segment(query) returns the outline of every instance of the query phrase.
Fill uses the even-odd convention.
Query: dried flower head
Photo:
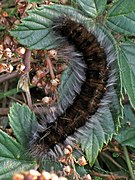
[[[20,47],[16,49],[16,52],[20,55],[26,54],[25,53],[26,49],[24,47]]]
[[[91,174],[88,174],[84,176],[84,180],[92,180],[91,176],[89,175]]]
[[[56,58],[57,54],[57,51],[53,49],[51,50],[49,50],[48,53],[50,57],[55,58]]]
[[[47,96],[43,98],[42,97],[42,102],[45,104],[49,104],[52,100],[52,98]]]
[[[19,63],[16,68],[16,69],[19,73],[23,73],[25,68],[25,65],[21,63]]]
[[[14,174],[13,178],[11,179],[14,180],[24,180],[24,175],[22,174]]]
[[[69,166],[65,166],[63,169],[63,171],[65,174],[66,175],[71,175],[72,173],[72,168]]]
[[[49,172],[45,171],[42,172],[42,177],[46,180],[52,179],[51,178],[51,174]]]
[[[59,82],[60,83],[59,79],[55,78],[56,79],[53,79],[50,81],[53,86],[58,86]]]
[[[81,156],[78,160],[78,164],[81,166],[83,166],[87,164],[87,162],[84,156]]]
[[[73,150],[71,146],[69,145],[67,145],[65,149],[64,147],[64,154],[66,155],[68,155],[72,154]]]
[[[10,48],[6,48],[4,51],[4,56],[7,58],[11,58],[13,56],[12,52]]]

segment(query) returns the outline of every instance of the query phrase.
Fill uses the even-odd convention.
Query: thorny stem
[[[0,116],[4,116],[5,115],[6,116],[9,112],[9,108],[0,108]]]
[[[106,157],[119,168],[122,169],[124,168],[120,165],[112,158],[107,154],[103,152],[102,151],[102,155]]]
[[[49,57],[47,57],[46,60],[46,62],[48,66],[50,73],[51,78],[54,79],[55,79],[55,75],[53,70],[53,66],[51,61]]]
[[[4,98],[3,102],[2,103],[2,107],[5,108],[6,106],[7,98]],[[8,89],[8,81],[5,82],[4,92],[6,92]]]
[[[114,179],[123,179],[128,180],[128,176],[121,176],[114,174],[104,174],[93,171],[92,170],[92,175],[95,176],[101,177],[107,179],[111,179],[109,180]]]
[[[24,64],[25,66],[24,75],[26,75],[27,81],[29,83],[29,77],[30,67],[30,63],[31,51],[30,50],[26,50],[24,57]],[[28,87],[26,93],[26,94],[28,105],[31,109],[32,106],[32,101],[29,87],[29,85],[28,83]]]
[[[125,146],[123,146],[124,153],[126,158],[127,165],[129,170],[130,175],[132,179],[133,180],[135,180],[135,178],[132,167],[128,153],[127,147]]]
[[[26,50],[24,57],[24,62],[25,68],[24,72],[27,73],[31,72],[30,71],[30,63],[31,51],[30,50]]]
[[[14,98],[16,97],[10,96],[7,97],[21,104],[24,104],[24,102],[20,101],[21,100]]]
[[[22,75],[17,72],[13,72],[11,73],[7,73],[3,75],[0,76],[0,83],[4,82],[10,79],[17,77],[21,76],[19,75]]]
[[[51,79],[55,79],[55,74],[54,73],[53,66],[52,62],[48,56],[46,59],[46,62],[50,72]],[[54,98],[55,96],[54,101],[57,100],[58,100],[58,94],[57,89],[55,89],[54,96]]]

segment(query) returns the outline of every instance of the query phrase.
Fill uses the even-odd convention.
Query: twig
[[[0,83],[4,82],[11,79],[21,76],[21,74],[18,74],[20,73],[13,71],[15,72],[10,73],[6,73],[6,74],[0,76]]]
[[[22,92],[22,97],[24,101],[25,104],[27,104],[27,100],[24,92]]]
[[[125,169],[114,160],[112,159],[114,158],[112,158],[107,154],[103,152],[102,151],[102,155],[106,157],[119,168],[121,169]]]
[[[113,173],[109,174],[104,174],[93,171],[92,170],[92,175],[95,176],[101,177],[111,180],[121,179],[125,179],[128,180],[128,176],[120,176],[116,174],[111,174]]]
[[[129,170],[130,175],[132,179],[133,180],[135,180],[135,178],[132,167],[129,157],[127,148],[125,147],[127,146],[123,146],[124,153],[126,158],[127,165]]]
[[[16,97],[10,96],[7,97],[11,99],[12,99],[17,102],[21,104],[24,104],[24,102],[20,101],[21,100],[14,98]]]
[[[49,57],[47,57],[46,60],[46,62],[48,66],[50,73],[51,78],[54,79],[55,79],[55,75],[53,70],[53,66],[51,61]]]
[[[27,89],[26,92],[25,90],[26,94],[28,105],[31,109],[32,105],[32,101],[29,87],[29,77],[30,67],[30,63],[31,51],[30,50],[26,50],[24,57],[24,66],[25,64],[24,76],[27,76],[25,77],[27,81]]]
[[[9,108],[0,108],[0,116],[6,116],[8,114],[9,110]]]
[[[24,57],[24,63],[25,67],[24,71],[25,73],[29,73],[30,71],[30,63],[31,51],[30,50],[26,50]]]
[[[8,83],[9,82],[5,81],[4,86],[4,92],[7,92],[8,88]],[[6,107],[7,99],[5,97],[2,102],[2,107],[5,108]]]

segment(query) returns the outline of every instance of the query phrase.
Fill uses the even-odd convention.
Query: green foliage
[[[109,107],[105,107],[101,109],[99,109],[100,115],[101,116],[97,116],[99,117],[93,116],[91,119],[91,125],[88,129],[84,130],[86,131],[84,136],[83,134],[80,139],[80,141],[82,149],[86,154],[87,160],[88,160],[90,165],[92,166],[94,163],[100,149],[101,150],[102,148],[104,143],[107,144],[109,140],[110,140],[112,136],[115,131],[115,127],[112,115],[109,109]]]
[[[122,127],[119,132],[117,136],[114,138],[119,142],[124,146],[130,146],[135,148],[135,114],[133,110],[129,105],[125,105],[124,108],[124,120],[122,126]]]
[[[35,131],[37,127],[37,121],[34,113],[30,111],[30,109],[26,106],[25,105],[21,106],[20,104],[13,104],[13,105],[10,111],[9,118],[10,125],[14,132],[14,134],[19,143],[23,145],[25,147],[27,147],[27,145],[33,132],[35,132]]]
[[[103,1],[99,0],[88,0],[90,1],[84,0],[77,0],[77,1],[79,5],[86,14],[91,17],[96,17],[103,13],[105,9],[106,5],[106,0],[101,0]]]
[[[53,34],[51,24],[53,19],[60,16],[61,14],[66,12],[70,15],[74,14],[74,18],[78,17],[78,21],[80,19],[83,21],[87,18],[81,15],[82,14],[77,14],[76,10],[72,7],[64,6],[68,8],[62,8],[64,7],[60,5],[55,5],[53,6],[42,6],[37,8],[37,9],[29,11],[29,16],[23,19],[23,23],[19,25],[14,29],[11,31],[11,35],[15,36],[21,44],[25,45],[27,48],[32,49],[49,49],[57,47],[57,41]]]
[[[107,7],[106,0],[92,0],[88,1],[84,0],[76,0],[79,9],[68,6],[58,5],[46,6],[42,6],[28,12],[29,13],[28,17],[24,18],[21,24],[11,31],[11,35],[17,38],[18,42],[24,45],[29,49],[49,49],[57,47],[57,41],[52,32],[51,24],[54,18],[58,17],[63,13],[76,20],[81,23],[83,23],[90,29],[94,27],[101,30],[108,41],[112,42],[112,45],[117,56],[118,64],[118,74],[120,74],[120,78],[121,96],[126,92],[128,95],[132,106],[135,107],[135,65],[134,61],[135,53],[135,45],[131,43],[120,43],[119,39],[114,39],[112,34],[106,29],[106,25],[111,31],[115,31],[124,35],[135,35],[134,21],[135,19],[135,1],[119,0],[105,13],[106,5]],[[16,137],[16,141],[1,130],[0,135],[0,176],[1,180],[4,177],[9,178],[16,171],[26,170],[35,166],[35,161],[29,157],[25,153],[31,134],[35,130],[37,122],[34,114],[24,105],[14,104],[10,111],[9,118],[10,124]],[[103,145],[108,143],[108,142],[116,132],[116,130],[119,125],[119,117],[122,110],[119,103],[120,101],[120,97],[116,95],[112,101],[112,106],[103,108],[101,113],[99,119],[91,119],[91,128],[87,129],[85,134],[80,138],[80,142],[82,149],[85,153],[90,165],[92,166],[97,158],[98,152],[102,150]],[[123,145],[127,145],[135,148],[135,143],[134,139],[135,133],[135,129],[134,125],[130,127],[122,127],[119,133],[115,138],[117,140]],[[125,119],[129,120],[134,124],[135,117],[130,108],[124,107]],[[44,163],[44,167],[49,167],[50,162],[46,160]],[[98,16],[102,17],[102,23],[100,24]],[[79,169],[80,173],[84,173],[85,169]],[[56,165],[59,170],[60,164]]]
[[[3,34],[6,29],[6,26],[4,26],[0,24],[0,38],[2,39]]]
[[[135,53],[135,44],[131,43],[122,43],[119,47],[119,62],[121,77],[121,82],[122,86],[127,94],[128,94],[130,101],[133,107],[135,107],[135,59],[134,61]]]
[[[28,153],[28,144],[30,136],[37,126],[36,124],[37,122],[34,113],[25,105],[21,105],[17,103],[13,104],[10,110],[9,119],[10,126],[12,127],[14,135],[16,136],[17,141],[15,140],[10,136],[6,133],[2,131],[0,131],[0,179],[11,179],[12,175],[17,172],[20,172],[32,169],[32,168],[36,167],[37,164],[34,158],[30,157]],[[52,167],[57,170],[60,170],[61,167],[59,162],[51,162],[47,160],[46,159],[41,167],[40,165],[40,169],[44,169],[45,166],[47,170],[51,171]]]
[[[31,3],[32,2],[40,3],[44,0],[29,0],[27,1]]]
[[[36,163],[29,158],[26,154],[26,151],[24,150],[24,146],[23,146],[17,142],[11,137],[4,132],[2,131],[0,131],[0,179],[11,179],[13,173],[14,174],[15,172],[19,172],[30,169],[35,167]]]
[[[124,0],[118,0],[112,7],[108,12],[107,14],[106,23],[107,25],[110,29],[119,33],[122,33],[126,35],[135,35],[134,20],[135,22],[135,8],[134,3],[135,5],[135,0],[128,0],[130,1]]]
[[[6,28],[6,27],[0,24],[0,32],[5,30]]]

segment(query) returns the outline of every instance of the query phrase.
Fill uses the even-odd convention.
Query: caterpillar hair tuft
[[[73,145],[75,142],[79,142],[82,134],[84,135],[88,128],[94,125],[94,121],[100,119],[101,112],[105,110],[109,105],[113,96],[114,89],[114,85],[116,81],[115,74],[115,54],[112,48],[112,43],[105,41],[105,36],[102,31],[94,30],[92,32],[84,25],[73,20],[68,17],[63,15],[59,18],[57,18],[53,21],[52,28],[54,35],[59,43],[59,45],[57,48],[58,56],[62,58],[67,58],[70,60],[68,64],[69,68],[73,75],[72,80],[67,87],[64,93],[56,104],[48,109],[48,113],[44,114],[44,119],[38,124],[37,131],[33,133],[29,146],[29,150],[32,155],[37,156],[43,158],[48,157],[56,159],[63,155],[63,147],[67,144]]]

